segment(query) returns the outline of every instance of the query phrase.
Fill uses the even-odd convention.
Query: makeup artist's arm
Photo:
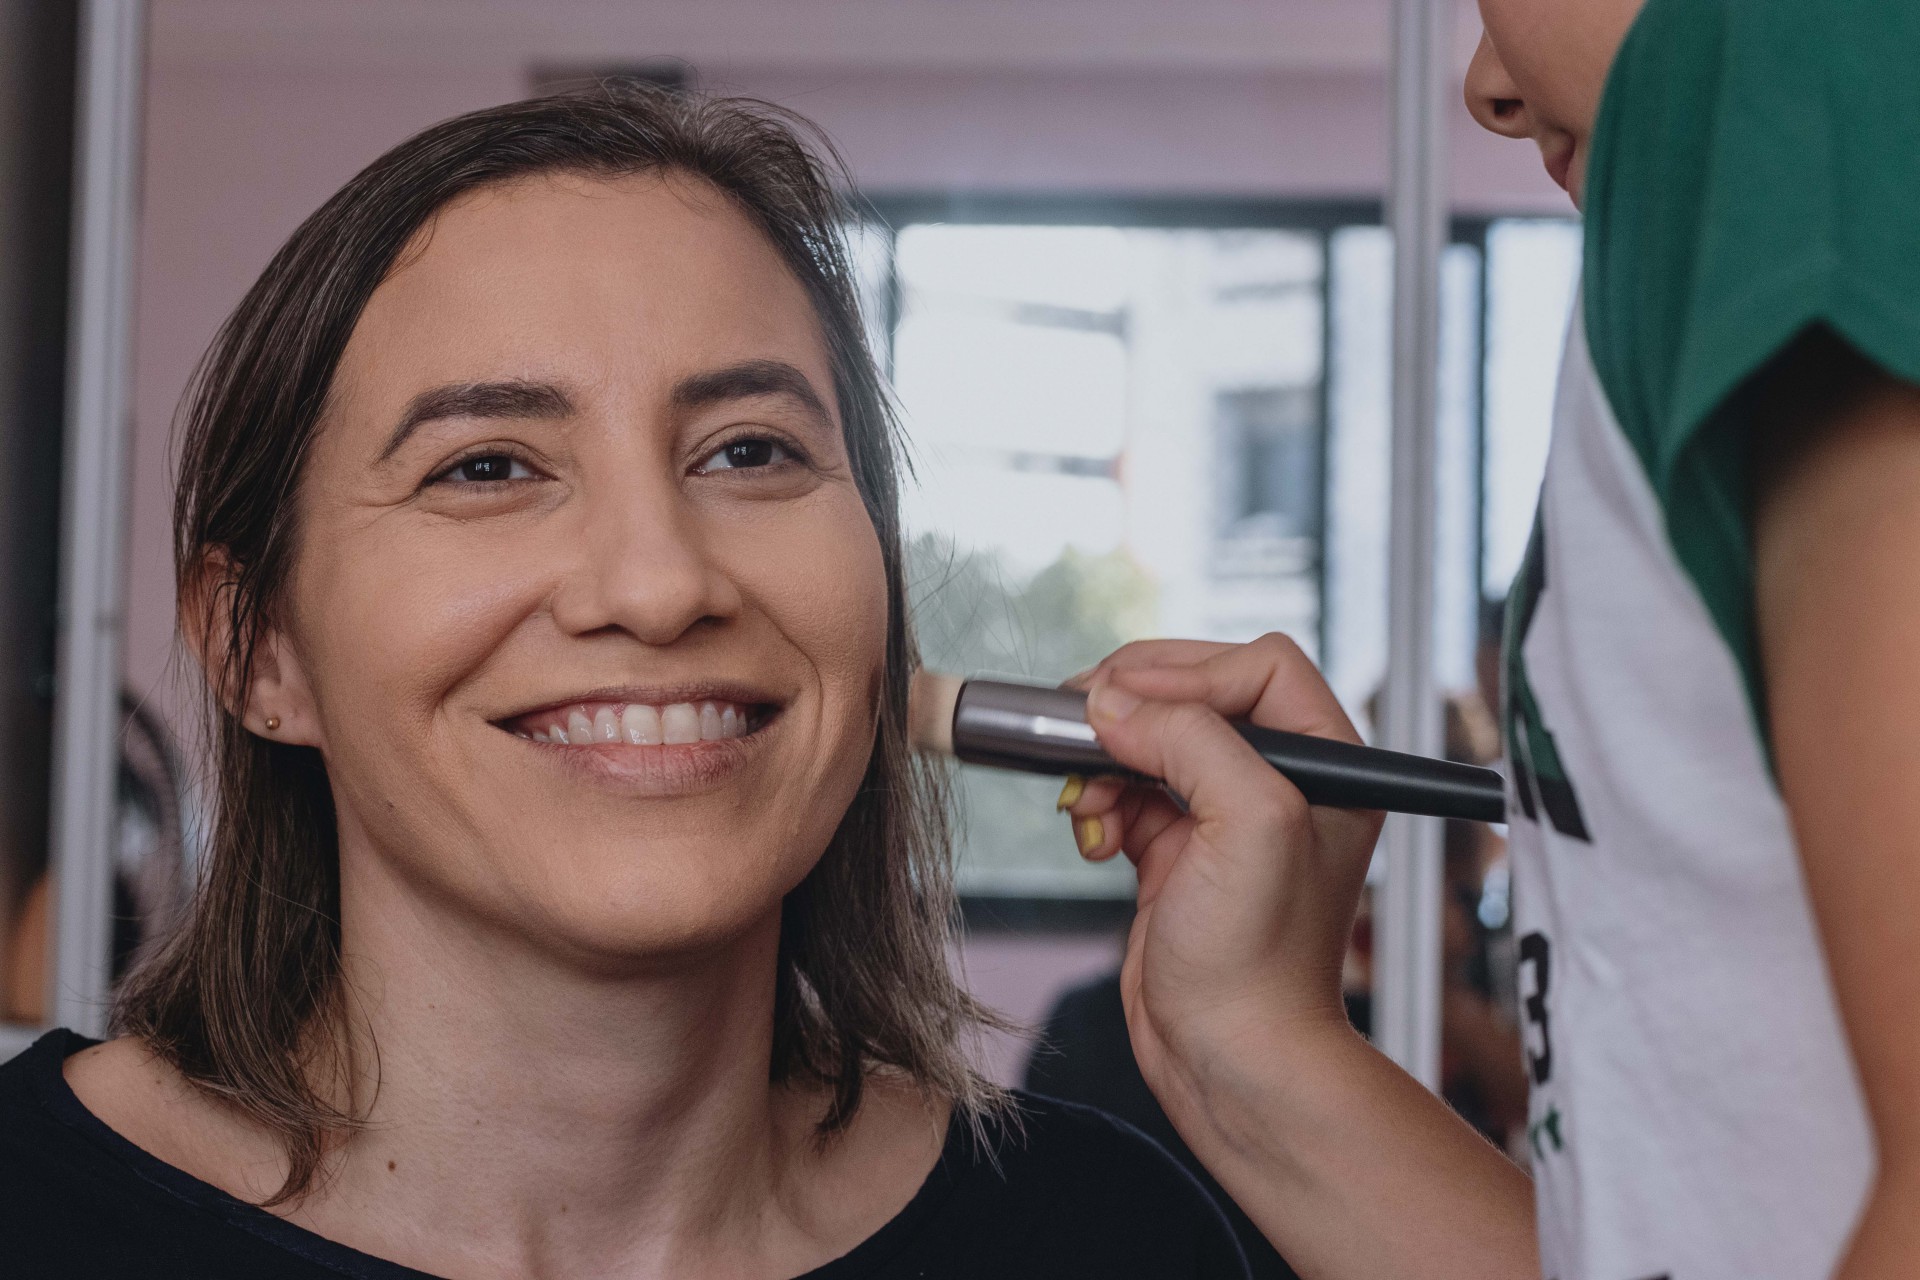
[[[1826,411],[1783,422],[1760,485],[1756,525],[1757,607],[1770,725],[1780,788],[1788,806],[1841,1015],[1862,1083],[1877,1149],[1878,1167],[1868,1204],[1838,1276],[1845,1280],[1920,1276],[1920,1010],[1920,732],[1920,397],[1920,389],[1888,380],[1853,360],[1858,376]]]
[[[1198,1156],[1306,1280],[1391,1276],[1412,1280],[1538,1276],[1530,1184],[1518,1169],[1350,1028],[1341,1003],[1338,975],[1380,816],[1312,808],[1232,731],[1223,716],[1350,741],[1359,740],[1331,691],[1297,647],[1277,635],[1243,647],[1166,640],[1130,646],[1107,660],[1091,679],[1091,718],[1108,752],[1126,765],[1167,780],[1191,805],[1183,815],[1163,795],[1095,781],[1073,806],[1078,840],[1098,858],[1123,850],[1139,868],[1139,906],[1121,977],[1128,1021],[1140,1067],[1166,1111]]]

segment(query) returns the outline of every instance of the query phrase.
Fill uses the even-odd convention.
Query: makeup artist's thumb
[[[1124,767],[1162,780],[1181,798],[1197,821],[1258,828],[1270,836],[1275,828],[1297,829],[1307,824],[1309,811],[1303,796],[1247,743],[1219,713],[1198,702],[1164,702],[1148,699],[1125,686],[1123,673],[1102,674],[1090,692],[1087,715],[1105,751]]]

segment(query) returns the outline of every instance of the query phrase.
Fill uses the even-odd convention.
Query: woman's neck
[[[438,1268],[466,1275],[481,1261],[518,1253],[540,1273],[579,1274],[586,1257],[644,1237],[678,1241],[753,1234],[738,1215],[782,1198],[794,1131],[806,1127],[791,1095],[768,1084],[777,919],[765,921],[735,945],[641,973],[597,978],[499,935],[410,906],[390,885],[370,896],[382,909],[355,913],[351,893],[343,904],[345,1012],[355,1079],[351,1106],[368,1124],[341,1147],[320,1189],[289,1215],[333,1238],[377,1238],[383,1257],[407,1250],[421,1223],[436,1223],[432,1256]],[[451,1267],[442,1252],[448,1242],[478,1255]]]
[[[777,915],[760,922],[728,946],[612,976],[539,954],[469,921],[452,921],[388,883],[373,899],[402,909],[359,912],[355,893],[343,894],[343,1004],[355,1082],[334,1100],[367,1121],[332,1150],[310,1194],[275,1211],[329,1239],[435,1275],[536,1277],[626,1274],[787,1278],[844,1253],[902,1209],[938,1157],[948,1109],[903,1080],[871,1076],[855,1119],[828,1143],[817,1141],[825,1090],[769,1084]],[[139,1147],[233,1194],[259,1203],[277,1192],[288,1165],[277,1136],[190,1085],[137,1041],[121,1039],[69,1058],[65,1075],[85,1106]]]
[[[731,942],[612,974],[538,950],[468,919],[452,920],[390,880],[359,894],[343,875],[343,983],[354,1083],[350,1105],[368,1122],[331,1157],[313,1194],[282,1212],[320,1234],[425,1271],[461,1275],[699,1274],[789,1276],[842,1253],[896,1212],[936,1159],[944,1115],[911,1087],[877,1085],[853,1125],[829,1145],[816,1141],[824,1091],[769,1083],[779,916],[774,911]]]

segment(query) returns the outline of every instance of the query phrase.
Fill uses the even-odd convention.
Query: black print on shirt
[[[1552,734],[1547,730],[1525,670],[1523,650],[1546,585],[1544,524],[1537,513],[1526,555],[1509,599],[1504,646],[1505,687],[1504,726],[1508,755],[1521,808],[1528,819],[1539,822],[1542,809],[1554,830],[1570,839],[1587,842],[1591,840],[1573,784],[1558,753]]]
[[[1537,931],[1523,936],[1518,942],[1518,956],[1523,995],[1522,1008],[1527,1024],[1525,1048],[1529,1073],[1536,1092],[1551,1080],[1553,1063],[1552,1031],[1548,1003],[1552,972],[1550,943],[1546,935]],[[1528,1125],[1528,1138],[1537,1162],[1564,1150],[1566,1143],[1562,1115],[1549,1097],[1544,1114]]]
[[[1532,990],[1523,997],[1522,1008],[1529,1027],[1538,1041],[1526,1044],[1529,1073],[1535,1087],[1545,1086],[1550,1081],[1553,1061],[1548,998],[1551,975],[1551,950],[1546,934],[1536,931],[1525,935],[1518,941],[1518,961],[1523,974],[1530,973]]]

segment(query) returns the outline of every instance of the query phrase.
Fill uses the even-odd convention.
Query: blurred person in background
[[[184,806],[177,761],[167,728],[146,704],[124,691],[117,784],[110,973],[117,983],[137,960],[150,953],[174,927],[187,892]],[[0,1017],[32,1026],[46,1022],[51,940],[52,876],[44,869],[32,878],[7,933],[5,953],[0,960]]]
[[[0,1255],[15,1275],[180,1278],[656,1275],[750,1277],[1241,1277],[1246,1268],[1226,1223],[1192,1179],[1138,1132],[1088,1109],[1007,1095],[976,1074],[962,1050],[988,1016],[954,983],[946,952],[954,910],[940,776],[909,755],[904,722],[914,648],[904,611],[894,432],[852,292],[833,171],[773,108],[664,92],[613,88],[480,111],[431,128],[374,162],[294,232],[217,337],[190,393],[175,523],[181,629],[207,674],[214,797],[207,862],[185,922],[122,986],[109,1043],[54,1031],[0,1071]]]

